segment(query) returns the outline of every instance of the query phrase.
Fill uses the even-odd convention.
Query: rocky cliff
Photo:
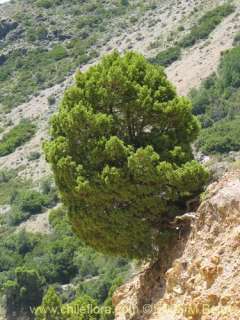
[[[163,256],[161,260],[150,266],[145,266],[142,271],[126,284],[118,289],[113,298],[113,302],[116,307],[116,320],[138,319],[161,320],[228,320],[240,319],[240,262],[239,258],[240,250],[240,171],[236,171],[227,174],[217,182],[210,185],[199,208],[196,213],[190,232],[184,235],[179,234],[179,240],[169,251],[167,256]]]

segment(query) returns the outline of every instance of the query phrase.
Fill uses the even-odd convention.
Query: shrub
[[[27,39],[32,42],[38,40],[44,40],[46,39],[48,34],[48,30],[43,26],[39,26],[38,28],[30,29],[27,31]]]
[[[69,216],[75,230],[81,239],[96,249],[106,253],[135,257],[145,257],[152,254],[158,254],[160,239],[166,239],[170,232],[165,223],[178,212],[184,208],[184,200],[198,193],[208,175],[200,164],[192,160],[191,143],[197,136],[199,128],[198,123],[191,112],[191,103],[186,99],[178,97],[173,87],[168,81],[162,69],[148,63],[143,56],[130,52],[122,56],[116,52],[104,58],[100,64],[91,68],[85,73],[77,73],[75,86],[66,91],[58,113],[52,118],[52,140],[45,144],[46,158],[52,165],[58,187],[69,212]]]
[[[55,187],[48,181],[44,180],[41,185],[41,192],[36,191],[24,188],[24,187],[19,191],[13,191],[10,198],[11,210],[7,217],[7,223],[12,226],[18,225],[20,223],[28,219],[32,215],[40,213],[47,207],[49,208],[55,206],[58,200],[58,198]]]
[[[39,152],[35,151],[33,152],[32,152],[29,154],[28,159],[29,161],[33,161],[38,159],[42,156],[41,155]]]
[[[185,27],[182,25],[178,27],[178,31],[181,32],[185,30]]]
[[[53,95],[52,95],[48,97],[48,103],[50,106],[55,104],[56,102],[56,97]]]
[[[176,46],[177,47],[172,47],[163,51],[159,53],[153,58],[149,59],[151,63],[160,65],[166,67],[168,66],[180,58],[181,54],[181,50],[180,47]]]
[[[218,122],[211,127],[203,131],[197,143],[198,148],[199,148],[205,153],[226,153],[232,151],[240,151],[240,118],[237,118],[233,120],[223,120]]]
[[[15,207],[12,207],[5,220],[6,223],[10,226],[17,226],[28,219],[31,215],[30,212],[22,212],[19,208],[14,206]]]
[[[49,54],[49,57],[57,61],[62,59],[66,57],[68,55],[67,51],[63,46],[59,45],[55,46],[51,51],[50,49],[48,56]]]
[[[225,52],[225,53],[222,58],[219,68],[219,75],[221,78],[221,83],[224,88],[231,87],[235,88],[239,88],[240,86],[240,59],[239,61],[240,53],[240,47],[236,47],[231,50]]]
[[[239,45],[240,43],[240,32],[239,32],[235,35],[234,40],[234,45]]]
[[[115,279],[120,277],[125,278],[129,269],[128,261],[121,259],[115,259],[102,255],[83,245],[72,232],[65,210],[54,210],[52,225],[52,231],[50,235],[31,234],[24,231],[12,232],[9,230],[0,235],[0,287],[2,292],[8,295],[7,303],[9,311],[15,312],[16,316],[20,318],[19,311],[19,307],[24,306],[22,298],[25,296],[19,296],[19,287],[15,272],[16,267],[20,267],[30,271],[29,269],[34,270],[34,275],[38,274],[41,279],[47,279],[47,284],[54,284],[55,287],[61,284],[69,283],[74,277],[77,283],[82,284],[81,289],[79,288],[77,295],[82,297],[86,291],[91,292],[98,297],[103,297],[103,293],[110,299],[112,292],[112,286],[116,283]],[[28,292],[32,282],[29,274],[25,274],[27,283],[26,286],[26,291],[23,291],[24,295]],[[68,302],[76,294],[75,289],[70,289],[70,298],[64,294],[64,302]],[[98,275],[97,279],[88,279],[93,272]],[[42,285],[43,281],[37,282],[39,291],[43,289]],[[34,295],[39,292],[36,288],[32,288]],[[92,287],[87,285],[89,281],[92,282]],[[93,287],[93,281],[97,281],[94,289]],[[17,294],[13,300],[14,291]],[[107,292],[103,289],[107,287]],[[9,290],[7,293],[4,289]],[[75,316],[79,319],[79,315]],[[11,284],[15,286],[8,286]],[[9,280],[14,282],[8,282]]]
[[[8,133],[4,134],[0,142],[0,156],[4,156],[16,150],[16,148],[20,146],[26,142],[31,139],[31,138],[34,134],[36,130],[36,126],[34,124],[27,120],[22,120],[18,125],[11,129]]]
[[[16,174],[14,170],[3,170],[5,171],[0,171],[0,184],[9,182],[12,178],[15,178]]]
[[[39,0],[36,2],[37,6],[42,7],[46,9],[48,9],[53,6],[54,2],[55,1],[47,0]]]
[[[45,196],[40,193],[36,191],[31,191],[28,190],[17,193],[12,200],[12,204],[16,205],[22,212],[26,212],[32,214],[40,213],[42,211],[43,207],[43,206],[47,204],[47,200]]]

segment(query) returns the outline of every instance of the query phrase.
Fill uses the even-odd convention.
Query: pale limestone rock
[[[213,184],[208,187],[206,200],[200,206],[196,214],[196,218],[192,224],[192,229],[189,235],[175,244],[173,248],[168,248],[167,263],[163,264],[164,258],[152,267],[147,267],[131,281],[119,289],[114,296],[114,303],[116,307],[116,319],[122,320],[236,320],[240,319],[240,214],[240,170],[226,174],[219,182]],[[126,306],[131,305],[133,311],[132,315],[121,313],[120,306]],[[143,313],[143,306],[147,303],[151,304],[152,315]]]

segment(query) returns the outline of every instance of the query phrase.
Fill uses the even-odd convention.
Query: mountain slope
[[[154,5],[147,10],[143,15],[136,13],[137,19],[130,9],[127,14],[129,21],[125,24],[129,26],[125,32],[120,31],[122,26],[118,17],[112,20],[107,29],[105,35],[108,39],[111,28],[111,23],[114,24],[116,31],[112,32],[112,37],[103,44],[96,47],[100,56],[115,48],[121,51],[129,49],[139,51],[147,56],[151,56],[171,43],[181,35],[178,30],[178,27],[184,24],[186,31],[192,24],[205,11],[223,2],[219,0],[210,1],[197,1],[179,2],[175,0],[170,1],[156,1]],[[21,118],[28,118],[38,123],[38,131],[35,137],[21,149],[21,147],[8,156],[0,158],[0,168],[20,168],[21,175],[26,177],[33,176],[34,180],[39,178],[48,171],[42,157],[31,162],[27,159],[30,152],[33,151],[39,152],[41,149],[41,141],[46,135],[48,118],[56,108],[56,103],[49,105],[48,100],[49,97],[55,97],[57,102],[64,90],[71,82],[71,76],[66,81],[45,90],[35,97],[33,97],[27,102],[16,107],[8,114],[4,113],[0,127],[3,127],[3,132],[9,130],[6,124],[16,125]],[[190,88],[199,86],[202,80],[208,77],[217,67],[222,51],[231,47],[234,35],[238,32],[236,21],[239,11],[240,5],[238,4],[235,12],[226,18],[211,34],[210,39],[201,41],[191,48],[185,50],[181,59],[170,66],[166,71],[169,77],[173,82],[181,95],[189,92]],[[51,45],[52,40],[45,40],[34,45],[45,47],[47,41],[47,46]],[[84,70],[97,60],[95,59],[81,67]],[[24,39],[19,38],[19,43],[24,46]],[[11,45],[7,39],[6,46]],[[69,39],[58,42],[65,43]],[[171,42],[167,41],[171,35]],[[65,64],[64,59],[60,63]],[[97,46],[93,45],[92,49]]]

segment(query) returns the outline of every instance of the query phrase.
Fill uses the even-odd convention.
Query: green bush
[[[11,210],[7,216],[7,223],[11,226],[15,226],[26,220],[32,215],[37,214],[42,212],[44,207],[48,204],[48,200],[46,196],[36,191],[28,190],[24,190],[20,192],[15,192],[12,194],[11,201]]]
[[[48,103],[50,106],[55,104],[56,102],[56,97],[53,95],[52,95],[48,97]]]
[[[40,213],[45,205],[47,205],[47,198],[39,192],[26,190],[26,191],[21,192],[16,194],[16,195],[12,200],[12,204],[16,205],[21,211],[26,212],[33,214]]]
[[[48,9],[53,6],[54,2],[55,1],[49,0],[40,0],[36,1],[37,6],[42,7],[46,9]]]
[[[42,300],[42,304],[35,310],[35,319],[38,320],[62,320],[67,317],[63,317],[62,310],[62,304],[61,299],[57,294],[54,288],[55,287],[49,287],[48,291],[47,291]]]
[[[32,190],[24,186],[19,190],[12,190],[10,197],[9,195],[9,200],[11,205],[11,209],[9,213],[6,217],[7,223],[11,226],[15,226],[28,219],[32,215],[37,214],[43,212],[47,208],[51,208],[57,204],[58,198],[55,186],[54,186],[49,178],[42,181],[41,184],[40,191]]]
[[[239,32],[235,35],[234,40],[234,45],[239,45],[240,43],[240,32]]]
[[[4,171],[0,171],[0,184],[7,183],[11,180],[16,177],[16,172],[13,170],[2,170]]]
[[[31,137],[35,134],[36,128],[34,124],[27,120],[22,120],[18,125],[11,129],[8,133],[4,134],[0,142],[0,156],[4,156],[11,153],[16,150],[16,148],[20,146],[26,142],[31,139]]]
[[[219,68],[219,76],[221,79],[221,83],[220,85],[224,88],[230,88],[228,89],[235,88],[240,88],[240,59],[239,61],[240,53],[240,47],[236,47],[231,50],[225,52],[225,53],[222,58]]]
[[[240,151],[240,118],[237,118],[233,120],[223,120],[218,122],[211,127],[203,131],[197,143],[198,148],[200,148],[205,154],[212,153],[226,153],[232,151]]]
[[[66,49],[63,46],[59,45],[58,45],[53,48],[53,49],[49,51],[48,56],[52,59],[56,60],[57,61],[62,59],[66,57],[67,57],[68,54]]]
[[[28,157],[29,162],[30,161],[33,161],[38,159],[42,156],[41,155],[38,151],[34,151],[30,153]]]
[[[17,226],[28,219],[31,215],[30,212],[22,212],[19,208],[14,206],[15,207],[12,207],[5,220],[8,225],[13,227],[16,226]]]
[[[160,65],[166,67],[168,66],[177,60],[181,57],[181,51],[180,47],[176,46],[177,47],[172,47],[163,51],[159,53],[153,58],[149,59],[151,63]]]
[[[52,231],[50,235],[31,234],[24,231],[1,233],[0,238],[0,289],[3,294],[7,294],[7,301],[8,311],[14,312],[19,316],[19,309],[25,306],[25,302],[29,303],[29,298],[28,294],[33,279],[41,279],[44,281],[38,282],[39,290],[43,290],[42,283],[48,284],[54,284],[55,288],[58,284],[67,284],[75,278],[74,289],[71,289],[69,299],[64,294],[64,301],[67,302],[77,293],[78,296],[83,296],[87,292],[97,297],[102,301],[103,297],[111,298],[112,294],[112,287],[116,285],[116,280],[120,277],[125,280],[130,267],[126,259],[115,259],[104,256],[83,245],[73,233],[67,217],[66,210],[59,208],[50,212],[50,219],[52,227]],[[39,276],[31,278],[29,273],[25,274],[28,282],[24,296],[24,300],[22,300],[23,296],[18,296],[19,292],[19,283],[15,271],[17,267],[22,267],[26,270],[35,270],[33,274]],[[40,292],[36,289],[35,295]],[[12,298],[15,291],[16,297]],[[94,275],[99,276],[94,279]],[[10,284],[15,284],[13,288]],[[10,283],[9,280],[14,281]]]

